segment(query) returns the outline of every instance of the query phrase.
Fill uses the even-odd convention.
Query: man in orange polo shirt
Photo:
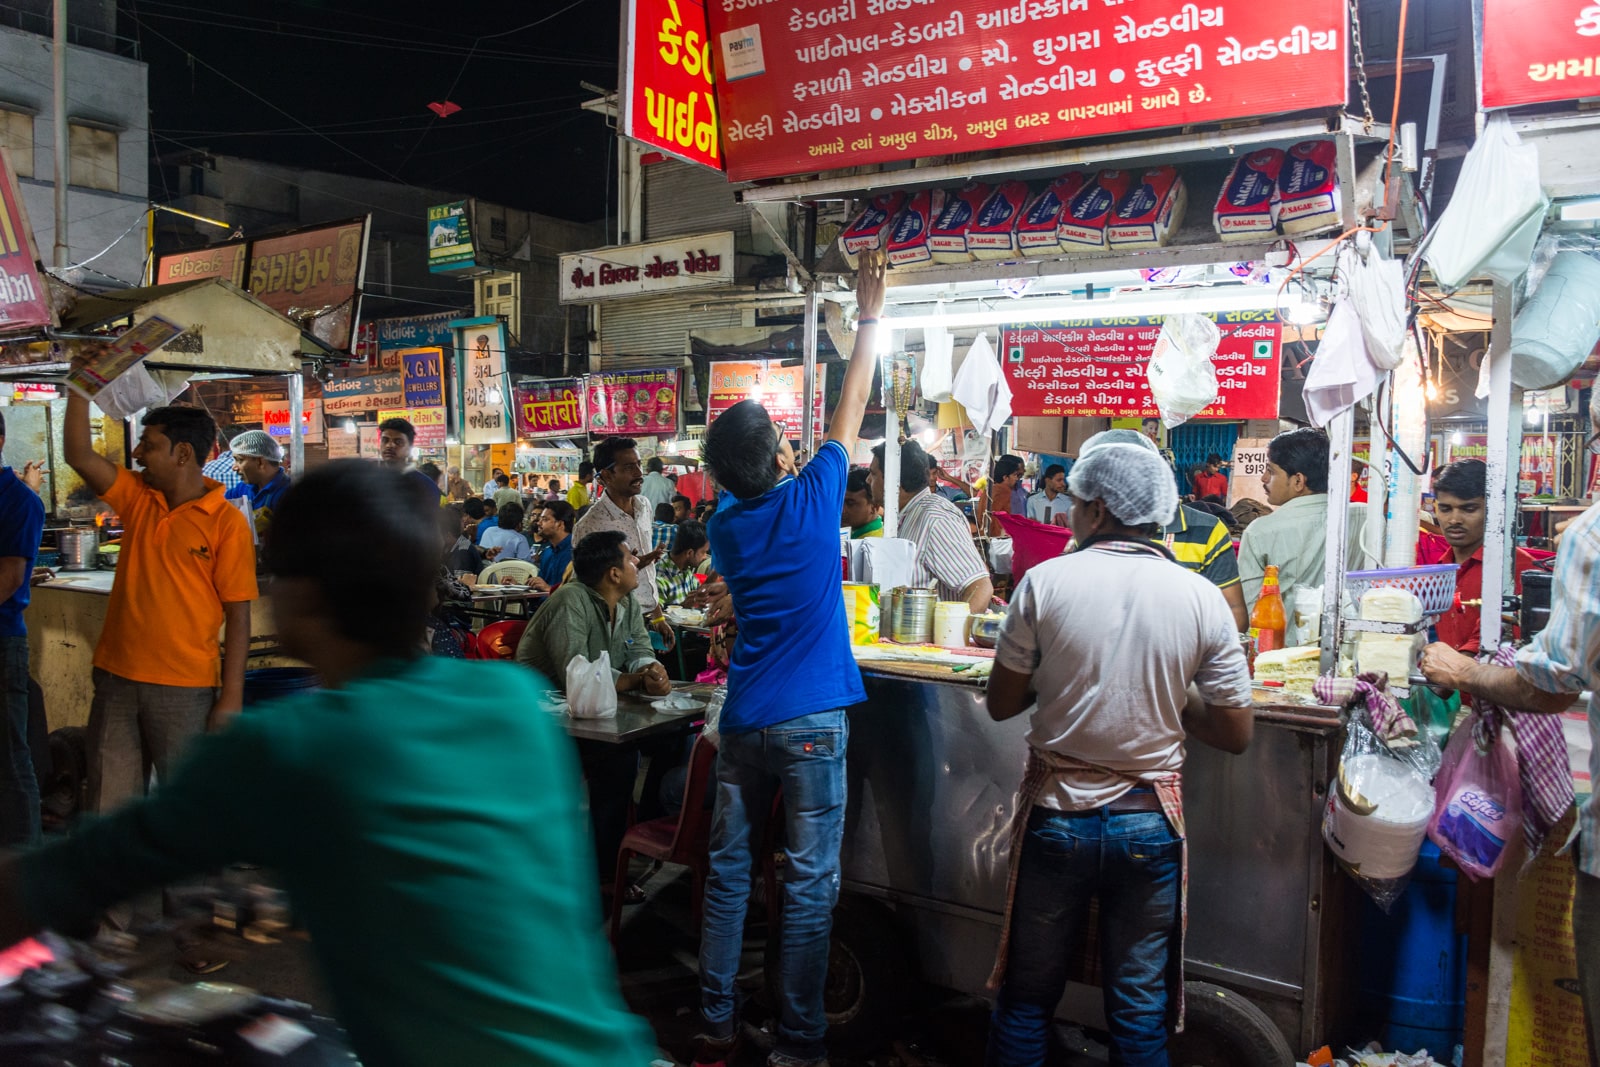
[[[153,766],[160,781],[166,784],[182,750],[197,734],[217,728],[241,708],[250,632],[250,603],[257,595],[254,546],[243,514],[224,500],[223,486],[200,472],[217,434],[213,420],[200,408],[173,406],[148,410],[133,458],[144,468],[138,475],[106,459],[92,449],[88,400],[69,392],[64,431],[65,459],[122,519],[124,535],[105,622],[94,656],[94,696],[88,725],[89,809],[102,813],[146,792],[146,768]],[[226,654],[219,657],[219,631],[226,622]]]
[[[1453,553],[1449,560],[1457,565],[1456,592],[1460,601],[1478,601],[1482,596],[1483,562],[1482,547],[1486,530],[1486,466],[1481,460],[1467,459],[1446,465],[1433,476],[1432,487],[1435,498],[1435,519]],[[1479,604],[1456,607],[1437,619],[1438,640],[1465,654],[1472,655],[1479,651],[1481,611]],[[1518,547],[1513,566],[1516,591],[1520,593],[1522,572],[1535,566],[1532,557]]]

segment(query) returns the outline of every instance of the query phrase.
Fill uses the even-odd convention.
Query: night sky
[[[193,148],[482,196],[490,201],[587,222],[606,215],[613,136],[602,116],[578,109],[591,96],[579,82],[615,89],[620,5],[616,0],[515,0],[505,4],[474,0],[426,4],[413,0],[275,0],[270,4],[238,0],[122,0],[121,33],[139,41],[149,72],[153,150],[158,154]],[[449,99],[463,110],[438,120],[426,105]]]

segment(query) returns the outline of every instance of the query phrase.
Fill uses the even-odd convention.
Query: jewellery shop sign
[[[735,277],[735,250],[732,230],[633,245],[617,246],[560,256],[559,297],[562,304],[585,304],[616,298],[732,285]]]

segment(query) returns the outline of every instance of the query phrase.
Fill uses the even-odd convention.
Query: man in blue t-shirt
[[[23,614],[30,601],[30,584],[44,523],[44,509],[38,494],[44,472],[41,463],[29,461],[20,477],[9,467],[0,468],[0,694],[3,698],[4,720],[0,725],[0,847],[37,844],[40,837],[40,799],[28,739],[29,693],[29,650]],[[0,415],[0,451],[4,447],[5,423]]]
[[[762,831],[775,791],[785,791],[786,853],[777,1045],[767,1063],[798,1067],[826,1063],[823,998],[846,804],[845,757],[848,729],[844,709],[866,698],[851,651],[840,578],[839,525],[849,466],[873,376],[877,322],[883,303],[883,254],[863,254],[859,279],[860,326],[827,440],[800,473],[783,431],[759,403],[745,400],[717,418],[707,434],[703,460],[725,492],[708,527],[713,558],[728,587],[739,635],[730,657],[727,698],[721,715],[715,803],[700,958],[702,1010],[707,1026],[693,1062],[704,1067],[731,1063],[737,1047],[735,991],[752,870],[753,838]]]

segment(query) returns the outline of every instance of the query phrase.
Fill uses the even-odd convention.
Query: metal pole
[[[817,400],[817,361],[818,333],[816,320],[818,300],[814,281],[807,284],[805,294],[805,318],[803,340],[803,393],[801,441],[801,448],[808,457],[814,456],[817,447],[814,418],[814,411]]]
[[[1352,407],[1335,416],[1327,428],[1330,440],[1329,495],[1327,514],[1322,617],[1320,674],[1331,674],[1337,666],[1340,638],[1340,598],[1346,566],[1346,556],[1354,418]]]
[[[1516,473],[1520,460],[1521,413],[1513,409],[1513,386],[1511,375],[1510,336],[1514,295],[1512,286],[1496,282],[1493,292],[1493,319],[1489,352],[1490,390],[1488,410],[1486,530],[1484,538],[1480,624],[1480,648],[1491,652],[1500,646],[1502,634],[1502,604],[1514,556]]]
[[[290,441],[289,458],[289,466],[293,476],[298,479],[304,472],[305,438],[303,422],[304,402],[304,381],[302,373],[297,372],[287,376],[287,388],[289,408]]]
[[[67,30],[67,0],[53,0],[53,88],[54,110],[54,231],[53,266],[58,269],[67,267],[71,261],[68,240],[68,192],[70,179],[69,132],[67,114],[66,69]]]
[[[881,355],[879,359],[880,374],[883,385],[883,397],[885,412],[885,452],[883,461],[884,487],[884,538],[898,537],[901,450],[899,436],[899,414],[896,409],[888,359]],[[894,347],[891,339],[890,350]]]

